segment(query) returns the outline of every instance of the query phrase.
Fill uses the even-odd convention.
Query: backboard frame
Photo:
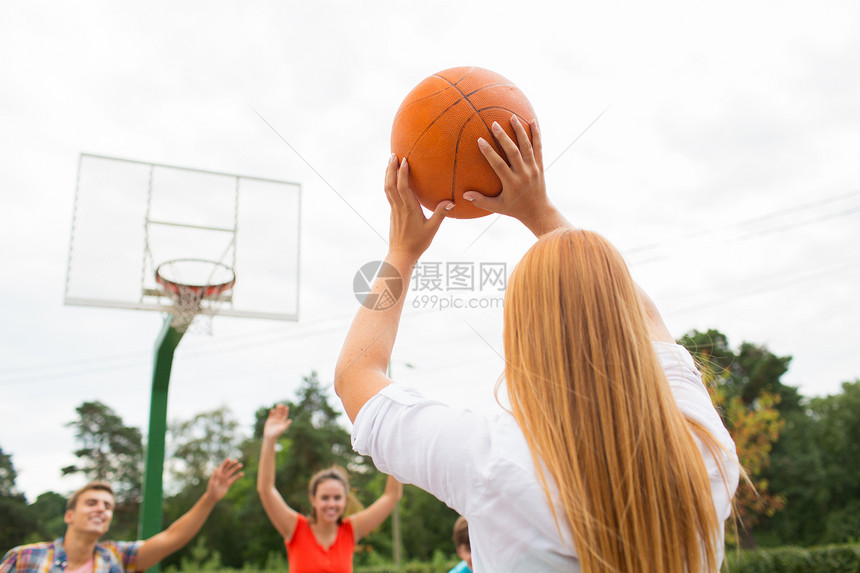
[[[180,256],[218,260],[237,272],[237,292],[242,293],[243,270],[240,253],[242,224],[239,203],[250,195],[277,196],[281,193],[287,194],[283,209],[287,219],[284,223],[267,227],[272,229],[284,227],[290,231],[277,236],[280,240],[295,244],[281,246],[287,249],[295,248],[294,266],[291,261],[288,269],[275,269],[285,271],[271,282],[288,282],[295,297],[285,301],[282,309],[239,307],[232,304],[235,297],[210,305],[202,304],[200,314],[286,321],[298,321],[301,260],[301,183],[214,171],[86,153],[80,153],[64,295],[65,305],[152,311],[171,313],[175,297],[155,282],[155,269],[167,259],[176,258],[176,254],[160,256],[151,237],[160,233],[185,233],[199,238],[192,242],[198,245],[206,243],[199,236],[218,237],[218,256],[182,252]],[[121,172],[124,168],[132,168],[148,179],[144,191],[141,178],[137,177],[136,202],[145,201],[145,211],[127,219],[142,227],[142,257],[140,265],[139,289],[132,295],[128,277],[124,281],[127,292],[120,296],[87,296],[86,287],[81,286],[82,263],[76,263],[81,257],[81,214],[83,202],[92,210],[92,198],[86,196],[82,174],[90,181],[99,176],[98,170],[92,171],[100,164],[112,166]],[[217,181],[223,188],[221,194],[223,209],[217,213],[223,224],[202,224],[176,216],[165,217],[153,212],[153,196],[162,200],[167,193],[158,188],[157,174],[163,180],[171,177],[194,181],[195,177]],[[98,200],[124,207],[122,189],[116,192],[101,193]],[[87,237],[85,249],[96,251],[97,240]],[[229,184],[232,179],[233,185],[232,205],[229,205]],[[110,272],[105,261],[100,261],[101,272]],[[262,202],[253,206],[259,211],[269,204]],[[91,284],[99,282],[91,276],[85,276]],[[282,257],[283,253],[274,250],[272,257]],[[86,256],[92,259],[99,256],[87,251]],[[104,181],[97,181],[98,186],[110,186]],[[205,202],[206,196],[201,191],[200,196]],[[136,240],[141,241],[139,228]],[[92,215],[88,215],[93,226]]]

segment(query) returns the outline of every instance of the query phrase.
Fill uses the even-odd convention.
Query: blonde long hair
[[[710,447],[718,442],[699,425],[688,422],[677,408],[651,342],[643,307],[622,257],[607,240],[592,232],[564,228],[543,236],[527,253],[512,274],[506,294],[504,320],[505,377],[513,415],[524,432],[558,526],[559,522],[552,500],[556,494],[571,532],[583,572],[682,572],[717,570],[719,524],[710,492],[709,477],[692,433],[699,435]],[[545,471],[549,473],[557,490],[550,489]]]

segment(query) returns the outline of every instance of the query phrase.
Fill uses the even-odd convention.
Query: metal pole
[[[392,515],[392,532],[393,560],[396,571],[399,570],[401,566],[402,553],[401,530],[399,503],[394,508]],[[391,378],[391,361],[389,361],[388,368],[388,377]]]
[[[399,504],[397,504],[392,513],[392,531],[393,553],[393,558],[395,569],[399,570],[401,566],[402,552],[400,515]]]
[[[147,539],[161,531],[162,511],[162,487],[165,447],[168,389],[173,358],[175,350],[184,333],[179,331],[172,326],[174,315],[169,313],[165,318],[163,326],[155,346],[149,426],[146,451],[146,461],[143,486],[143,496],[139,524],[139,539]],[[160,570],[160,565],[156,565],[148,570],[155,573]]]

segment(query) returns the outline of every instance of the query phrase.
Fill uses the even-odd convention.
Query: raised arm
[[[278,404],[270,410],[264,429],[258,470],[257,485],[257,490],[264,509],[272,524],[284,539],[290,539],[295,529],[298,519],[298,513],[288,505],[275,487],[275,451],[277,440],[291,424],[288,407],[282,404]]]
[[[405,293],[389,307],[384,309],[372,309],[361,306],[358,311],[349,330],[336,365],[334,386],[336,392],[341,399],[348,416],[353,423],[361,407],[372,397],[390,383],[386,371],[397,332],[405,298]],[[425,218],[421,207],[408,184],[408,165],[405,159],[399,164],[393,154],[387,167],[384,187],[391,209],[389,240],[389,250],[384,261],[396,270],[405,285],[409,284],[414,266],[420,256],[429,246],[444,218],[446,209],[454,205],[451,201],[441,201],[430,218]],[[382,294],[386,287],[386,277],[376,277],[370,296]]]
[[[648,327],[651,340],[671,343],[675,342],[656,305],[647,293],[637,284],[636,286],[638,295],[644,311]]]
[[[549,200],[546,190],[542,160],[542,146],[540,134],[536,120],[529,124],[533,142],[529,138],[525,128],[514,115],[509,120],[517,138],[516,144],[495,121],[492,127],[494,136],[506,155],[508,162],[503,158],[481,137],[478,141],[479,149],[502,182],[502,191],[497,197],[486,196],[476,191],[468,191],[462,196],[482,209],[512,217],[520,221],[538,237],[560,227],[573,227]]]
[[[364,537],[384,522],[394,509],[402,496],[403,488],[402,484],[393,477],[388,475],[385,489],[382,495],[372,504],[363,510],[349,517],[353,526],[356,541]]]
[[[136,569],[142,571],[154,565],[167,556],[186,545],[200,530],[217,502],[222,499],[234,482],[245,474],[241,470],[242,464],[236,460],[227,459],[214,471],[208,483],[206,491],[190,510],[174,522],[165,530],[144,541],[137,554]]]
[[[510,122],[517,138],[516,144],[496,122],[492,127],[495,138],[504,151],[508,162],[495,152],[493,148],[482,139],[478,141],[479,148],[502,182],[503,188],[499,196],[491,197],[472,190],[464,193],[464,198],[471,201],[480,208],[513,217],[520,221],[538,237],[561,227],[573,227],[548,198],[543,172],[541,135],[535,120],[529,126],[532,138],[530,143],[525,127],[512,115]],[[670,342],[674,341],[653,301],[638,284],[637,289],[647,319],[651,340]]]

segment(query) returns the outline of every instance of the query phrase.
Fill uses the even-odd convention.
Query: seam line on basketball
[[[480,110],[473,104],[469,98],[469,95],[473,94],[480,90],[476,90],[470,94],[464,93],[456,84],[452,83],[445,78],[441,78],[450,84],[461,96],[472,108],[481,120],[490,133],[492,133],[489,127],[484,120],[480,115]],[[462,81],[463,77],[462,79],[458,81]]]
[[[510,83],[499,83],[481,87],[467,94],[462,91],[457,85],[446,78],[440,76],[436,76],[450,84],[462,97],[474,111],[489,133],[492,134],[492,130],[481,114],[482,110],[477,108],[469,98],[472,95],[484,89],[499,86],[510,86]],[[452,179],[451,190],[451,195],[452,201],[455,200],[454,193],[456,185],[456,169],[458,158],[456,151],[459,149],[460,137],[458,135],[454,159],[454,175]],[[492,137],[492,142],[487,142],[494,146],[499,144],[495,141],[495,137]],[[470,75],[468,74],[460,79],[458,83]],[[460,133],[462,134],[465,124],[461,128]]]
[[[451,109],[461,102],[461,100],[457,100],[451,104],[442,111],[436,115],[430,123],[424,128],[419,136],[415,140],[407,153],[406,157],[408,158],[417,144],[435,124],[435,123]]]
[[[406,155],[407,161],[415,147],[430,130],[440,118],[444,116],[449,110],[461,103],[462,99],[458,99],[438,114],[436,116],[425,128],[422,132],[415,140]],[[455,175],[456,173],[457,157],[455,153],[453,171]],[[454,201],[453,183],[454,179],[452,176],[451,201]]]
[[[409,103],[399,109],[395,115],[395,119],[406,109],[414,105],[437,96],[451,87],[447,86],[440,90],[409,102]]]

